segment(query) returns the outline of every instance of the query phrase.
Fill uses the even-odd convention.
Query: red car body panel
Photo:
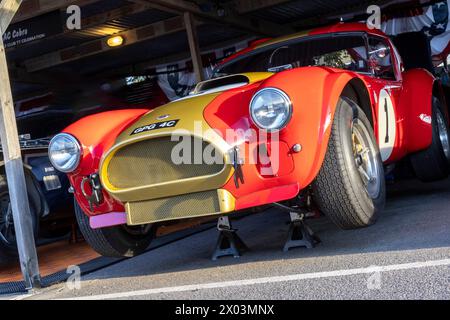
[[[74,135],[79,141],[82,147],[83,151],[79,167],[73,172],[68,175],[71,185],[74,186],[74,195],[84,212],[94,215],[110,212],[123,212],[124,208],[122,204],[114,199],[108,193],[103,192],[104,199],[103,203],[90,209],[88,201],[82,193],[80,186],[84,177],[88,176],[98,171],[100,160],[103,155],[114,143],[116,137],[126,128],[143,115],[149,111],[148,109],[127,109],[100,113],[86,117],[78,121],[66,128],[63,132]],[[88,193],[92,190],[86,190]]]
[[[405,122],[402,126],[404,130],[403,134],[405,141],[400,144],[403,145],[404,154],[414,152],[425,149],[431,144],[432,136],[431,123],[422,120],[426,116],[431,116],[431,105],[433,89],[435,82],[434,78],[428,71],[421,69],[409,70],[403,74],[403,83],[399,109],[401,113],[398,117]]]

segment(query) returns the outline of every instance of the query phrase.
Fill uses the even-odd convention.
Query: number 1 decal
[[[382,161],[388,160],[392,153],[394,148],[396,137],[396,122],[395,111],[392,99],[388,92],[384,89],[380,91],[378,110],[378,126],[379,144]]]
[[[384,108],[386,119],[386,123],[389,123],[389,117],[388,108],[388,104],[387,99],[384,99]],[[389,143],[389,130],[388,126],[386,126],[385,143]]]

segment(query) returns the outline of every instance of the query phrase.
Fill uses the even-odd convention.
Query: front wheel
[[[337,106],[327,151],[322,167],[313,185],[313,189],[315,200],[322,212],[327,216],[338,226],[343,229],[354,229],[369,226],[376,221],[378,213],[383,210],[385,202],[385,187],[384,172],[380,153],[369,121],[361,108],[352,100],[346,97],[342,97]]]
[[[117,226],[99,229],[91,229],[88,216],[84,213],[75,199],[74,204],[76,218],[81,232],[85,239],[94,250],[103,256],[120,258],[123,257],[133,257],[145,251],[150,244],[155,234],[155,225],[146,225],[134,227],[124,226]]]

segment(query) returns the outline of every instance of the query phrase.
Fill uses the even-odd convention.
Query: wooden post
[[[15,114],[8,69],[5,50],[2,36],[4,31],[0,30],[0,121],[0,135],[3,151],[11,206],[12,210],[21,269],[24,277],[26,287],[28,290],[41,287],[41,283],[32,222],[23,167]],[[21,0],[3,0],[0,6],[1,28],[6,28],[20,5]]]
[[[184,19],[189,43],[190,51],[192,59],[193,67],[197,82],[203,81],[205,79],[203,67],[200,50],[198,40],[197,32],[195,22],[193,15],[189,12],[184,12]]]
[[[1,34],[2,36],[4,32],[10,24],[12,20],[19,8],[22,2],[22,0],[0,0],[1,1],[0,8],[0,26]]]

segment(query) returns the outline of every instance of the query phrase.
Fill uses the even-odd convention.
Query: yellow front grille
[[[172,197],[138,202],[130,202],[126,204],[126,209],[128,216],[128,225],[138,225],[152,223],[162,221],[172,220],[204,216],[220,213],[220,202],[217,190],[201,192]]]
[[[123,189],[146,186],[185,179],[212,175],[220,172],[224,169],[224,164],[195,164],[194,153],[198,155],[208,147],[209,143],[191,136],[191,153],[187,155],[180,154],[185,158],[184,163],[177,165],[172,161],[172,149],[181,142],[175,141],[171,141],[171,136],[145,140],[125,146],[117,151],[113,156],[107,167],[107,175],[109,182],[114,188]],[[197,150],[193,147],[197,145],[202,150]],[[213,152],[219,152],[216,148]]]

